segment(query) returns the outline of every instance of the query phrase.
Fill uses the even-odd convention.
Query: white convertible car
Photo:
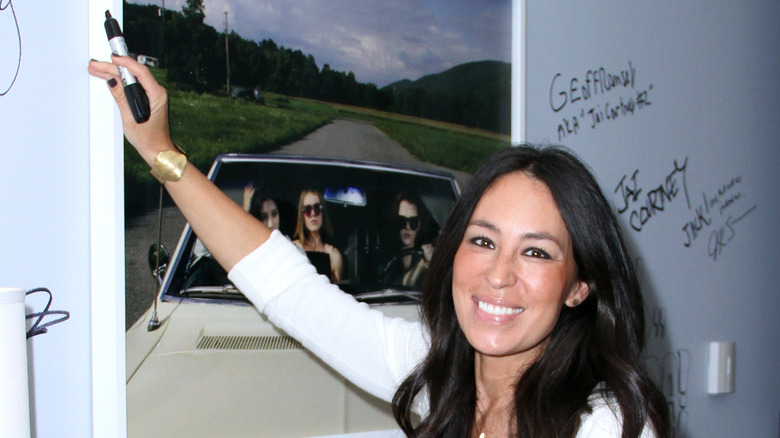
[[[341,377],[264,318],[227,279],[225,274],[187,225],[172,255],[150,249],[150,264],[161,265],[161,289],[156,303],[127,333],[127,416],[129,437],[306,437],[396,429],[389,404],[370,396]],[[389,278],[387,272],[401,255],[399,227],[415,228],[418,243],[432,243],[460,191],[454,178],[450,173],[355,161],[267,155],[226,155],[217,158],[208,177],[237,202],[242,205],[246,186],[254,187],[255,198],[266,196],[274,200],[280,231],[292,237],[296,223],[299,195],[304,188],[322,192],[325,210],[333,227],[333,243],[343,256],[342,290],[394,316],[417,319],[417,290]],[[400,223],[395,201],[399,193],[412,194],[419,202],[417,221]],[[311,254],[312,261],[324,274],[330,269]],[[268,218],[253,208],[253,214]]]

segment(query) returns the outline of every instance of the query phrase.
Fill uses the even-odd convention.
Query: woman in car
[[[393,401],[397,421],[408,436],[485,437],[670,437],[669,415],[664,398],[641,364],[644,342],[643,304],[635,272],[614,213],[587,167],[568,152],[555,148],[538,149],[526,146],[503,149],[478,169],[443,226],[422,293],[422,324],[388,318],[381,312],[359,303],[317,274],[304,256],[279,233],[268,229],[210,183],[194,166],[188,166],[168,135],[166,94],[147,70],[128,57],[113,59],[136,75],[149,94],[153,117],[145,124],[136,124],[125,101],[114,64],[90,62],[90,73],[106,79],[119,105],[126,136],[165,185],[186,218],[230,274],[230,278],[268,318],[357,385],[380,398]]]
[[[329,272],[325,272],[330,278],[333,283],[337,283],[342,279],[343,263],[341,253],[335,246],[331,244],[332,228],[325,206],[322,194],[318,190],[304,189],[299,196],[297,222],[294,237],[293,244],[309,254],[315,264],[317,253],[327,254],[329,261]]]
[[[212,286],[228,284],[227,274],[215,260],[199,238],[197,239],[193,247],[185,287],[198,286]],[[243,208],[262,222],[270,229],[284,231],[280,229],[281,221],[281,214],[276,201],[249,182],[244,188],[242,204]]]
[[[422,222],[420,209],[421,203],[418,197],[408,193],[400,193],[394,203],[395,221],[391,222],[395,225],[394,230],[398,235],[398,248],[394,251],[394,255],[383,267],[380,275],[380,279],[384,285],[407,287],[419,290],[433,252],[433,245],[420,243],[422,231]]]
[[[243,205],[244,209],[264,223],[270,230],[280,230],[282,233],[287,234],[282,228],[282,215],[280,206],[276,199],[273,198],[263,191],[258,189],[250,182],[244,187],[243,196]]]

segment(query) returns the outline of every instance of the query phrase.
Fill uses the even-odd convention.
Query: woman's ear
[[[575,307],[582,303],[586,299],[589,294],[590,289],[587,281],[577,280],[573,286],[565,302],[568,307]]]

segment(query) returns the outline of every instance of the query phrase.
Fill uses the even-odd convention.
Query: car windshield
[[[375,304],[415,301],[440,229],[458,195],[458,188],[453,176],[447,173],[351,161],[324,160],[296,157],[227,155],[217,160],[209,176],[226,194],[258,218],[299,244],[320,273],[327,276],[343,290],[367,302]],[[228,302],[246,302],[245,298],[228,280],[225,272],[215,261],[193,232],[187,226],[170,264],[164,287],[164,299],[189,299]],[[341,257],[341,265],[334,264],[332,252],[334,248]],[[314,242],[312,235],[321,235],[321,242]]]

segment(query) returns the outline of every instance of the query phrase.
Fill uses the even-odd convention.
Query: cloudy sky
[[[270,38],[278,45],[313,55],[320,69],[327,62],[333,70],[354,72],[358,82],[372,82],[380,87],[401,79],[416,79],[427,74],[437,73],[464,62],[483,60],[510,61],[511,0],[204,0],[206,23],[223,32],[225,25],[225,12],[228,12],[228,27],[246,39],[257,41]],[[167,0],[164,7],[180,11],[186,0]],[[134,3],[162,5],[163,0],[130,0]]]

